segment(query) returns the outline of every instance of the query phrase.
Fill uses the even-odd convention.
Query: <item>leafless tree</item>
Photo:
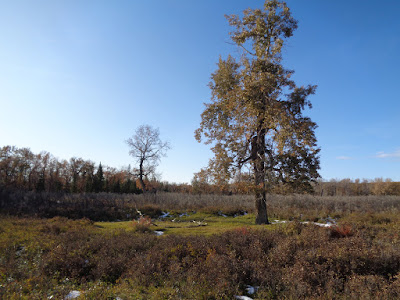
[[[142,190],[145,191],[145,186],[144,179],[150,175],[154,175],[157,166],[162,156],[165,156],[168,149],[170,149],[170,146],[168,142],[163,142],[160,138],[159,128],[154,128],[149,125],[142,125],[138,127],[133,136],[127,139],[126,142],[130,149],[129,153],[136,161],[138,165],[138,169],[135,170],[136,174],[135,174],[139,179],[141,186]]]

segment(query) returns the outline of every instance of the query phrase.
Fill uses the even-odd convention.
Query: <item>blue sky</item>
[[[205,167],[212,156],[209,146],[195,142],[193,131],[199,126],[203,103],[210,101],[210,92],[207,85],[220,55],[237,54],[236,48],[229,44],[229,27],[223,14],[239,14],[247,7],[260,8],[265,1],[212,0],[194,1],[177,0],[125,1],[26,1],[0,1],[0,146],[11,145],[31,148],[32,152],[48,151],[60,159],[68,159],[75,156],[116,167],[121,167],[132,163],[125,140],[142,124],[149,124],[160,129],[162,139],[170,141],[172,147],[158,168],[163,180],[174,182],[190,182],[194,173]],[[316,133],[321,151],[321,176],[326,179],[337,178],[389,178],[400,181],[400,105],[399,81],[400,59],[400,2],[396,0],[350,1],[291,0],[286,2],[300,25],[283,52],[285,67],[296,70],[295,79],[299,84],[318,84],[316,95],[312,96],[313,109],[306,112],[319,126]]]

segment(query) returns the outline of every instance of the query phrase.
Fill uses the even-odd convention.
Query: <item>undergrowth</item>
[[[0,299],[64,299],[71,290],[79,290],[85,299],[145,299],[233,299],[235,295],[247,295],[246,286],[259,286],[258,292],[250,297],[258,299],[395,299],[400,297],[400,253],[399,214],[381,212],[376,214],[353,213],[336,227],[322,228],[311,224],[305,225],[297,221],[275,225],[251,227],[254,216],[226,217],[203,213],[202,217],[208,217],[212,221],[205,226],[217,230],[225,224],[229,230],[213,235],[190,235],[168,234],[158,237],[149,230],[133,230],[132,221],[129,229],[105,229],[87,219],[73,220],[60,217],[49,219],[2,217],[0,221]],[[151,218],[142,218],[147,228],[162,227],[163,220],[147,226]],[[189,220],[198,214],[182,216],[182,224],[189,224]],[[229,229],[240,217],[236,228]]]
[[[71,290],[79,290],[86,299],[219,299],[233,299],[235,295],[247,295],[247,285],[260,287],[252,299],[400,299],[400,198],[385,196],[345,197],[317,197],[308,195],[268,196],[269,220],[282,219],[291,222],[265,226],[254,226],[254,198],[247,195],[238,196],[198,195],[163,193],[155,195],[73,194],[41,194],[12,192],[2,195],[0,206],[0,299],[64,299]],[[302,221],[325,222],[333,218],[339,223],[329,228],[322,228],[312,224],[304,225]],[[164,236],[155,236],[154,230],[164,232]]]

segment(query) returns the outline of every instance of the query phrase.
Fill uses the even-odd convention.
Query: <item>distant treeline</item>
[[[114,193],[137,194],[142,193],[140,185],[135,174],[135,170],[129,166],[118,169],[100,164],[96,165],[93,161],[75,157],[68,160],[55,158],[51,153],[43,151],[38,154],[33,153],[29,148],[18,148],[14,146],[5,146],[0,149],[0,187],[27,191],[48,192],[85,193],[99,193],[103,192]],[[151,191],[184,192],[190,192],[190,186],[186,184],[170,184],[165,182],[161,183],[154,179],[145,179],[146,188]]]
[[[377,178],[373,180],[362,179],[364,180],[356,179],[355,180],[347,179],[337,180],[333,179],[329,181],[321,181],[317,182],[314,186],[314,190],[315,194],[323,196],[351,196],[380,195],[400,195],[400,182],[395,182],[390,179]]]
[[[0,149],[0,184],[5,187],[19,189],[28,191],[67,192],[77,193],[90,192],[137,193],[141,191],[137,188],[134,176],[130,174],[129,168],[120,170],[102,165],[97,166],[92,161],[74,157],[69,160],[59,160],[51,154],[47,152],[42,152],[38,154],[34,154],[29,148],[19,148],[12,146],[6,146]]]
[[[293,190],[292,187],[282,184],[270,187],[269,194],[279,194],[283,195],[294,194],[312,194],[320,196],[360,196],[377,195],[375,196],[389,195],[400,196],[400,182],[395,182],[389,179],[377,178],[373,180],[361,179],[343,179],[341,180],[333,179],[329,181],[319,180],[311,184],[312,189],[301,189]],[[251,194],[251,185],[247,182],[236,182],[222,186],[192,181],[191,189],[192,193],[199,194]]]
[[[92,161],[74,157],[68,160],[60,160],[48,152],[34,153],[28,148],[18,148],[14,146],[5,146],[0,149],[0,187],[27,191],[48,192],[85,193],[98,193],[103,192],[114,193],[137,194],[142,192],[134,171],[130,166],[119,169],[107,166],[97,165]],[[321,196],[352,196],[375,195],[400,195],[400,182],[393,182],[389,179],[384,180],[380,178],[372,180],[354,180],[348,179],[324,181],[320,180],[312,185],[314,190],[294,191],[283,185],[273,186],[270,192],[274,194],[305,193],[314,193]],[[222,186],[208,183],[195,177],[191,184],[178,184],[146,179],[146,188],[150,191],[176,192],[181,193],[206,194],[251,194],[251,179],[243,176],[246,180],[233,182]]]

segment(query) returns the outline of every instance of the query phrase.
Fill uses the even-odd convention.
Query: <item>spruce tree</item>
[[[100,163],[98,169],[95,175],[94,180],[93,186],[94,188],[94,192],[98,193],[104,191],[104,177],[103,170],[101,162]]]

